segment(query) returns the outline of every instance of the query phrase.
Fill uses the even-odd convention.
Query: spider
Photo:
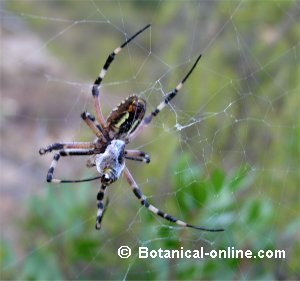
[[[146,108],[146,101],[136,95],[130,95],[115,108],[111,112],[106,120],[101,113],[99,91],[100,85],[116,55],[130,42],[137,36],[145,30],[150,27],[150,23],[128,39],[108,56],[104,65],[94,83],[92,89],[92,96],[96,114],[96,118],[88,112],[84,112],[80,115],[83,120],[96,136],[95,140],[91,142],[66,142],[54,143],[46,147],[39,150],[40,155],[56,151],[47,174],[46,182],[57,183],[74,183],[90,181],[100,179],[101,184],[97,197],[97,204],[96,229],[100,229],[102,220],[107,204],[103,204],[103,200],[108,186],[119,179],[123,173],[134,194],[140,201],[140,203],[153,213],[161,217],[182,227],[187,227],[205,231],[216,232],[224,230],[222,229],[211,229],[192,225],[178,219],[160,210],[148,202],[147,198],[143,194],[125,164],[125,160],[130,160],[150,163],[150,156],[141,150],[130,150],[126,149],[126,144],[130,143],[175,96],[193,71],[202,55],[199,55],[192,67],[180,83],[170,92],[166,95],[164,99],[149,115],[145,116]],[[100,175],[92,178],[77,180],[64,180],[53,178],[55,168],[60,157],[73,156],[86,156],[91,155],[87,162],[87,167],[93,167],[95,166]]]

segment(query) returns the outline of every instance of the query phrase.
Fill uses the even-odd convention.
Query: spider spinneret
[[[47,174],[47,182],[56,183],[75,183],[95,180],[99,178],[101,183],[97,198],[97,206],[96,229],[100,229],[106,206],[103,202],[107,186],[118,180],[123,173],[135,196],[139,199],[141,204],[154,214],[158,215],[167,220],[183,227],[188,227],[200,230],[214,232],[224,231],[221,229],[213,229],[191,225],[172,216],[160,210],[148,202],[147,198],[143,194],[126,166],[126,160],[139,161],[139,162],[150,163],[150,156],[141,150],[127,150],[126,145],[134,139],[152,120],[176,95],[193,71],[201,57],[201,55],[197,58],[192,67],[180,83],[170,92],[166,95],[164,99],[149,115],[145,116],[146,110],[146,101],[136,95],[132,95],[128,97],[115,108],[111,112],[105,120],[102,114],[100,104],[99,89],[102,81],[106,74],[109,67],[114,60],[117,54],[131,41],[151,25],[147,25],[132,36],[110,54],[94,83],[92,89],[92,95],[96,114],[96,118],[88,112],[84,112],[80,115],[83,120],[96,136],[95,140],[91,142],[70,142],[54,143],[46,147],[39,150],[40,155],[56,151]],[[53,178],[55,168],[60,157],[73,156],[86,156],[91,155],[87,162],[87,167],[95,167],[100,175],[92,178],[75,180],[63,180]]]

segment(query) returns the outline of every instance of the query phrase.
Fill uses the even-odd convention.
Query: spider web
[[[1,163],[4,171],[1,175],[1,228],[2,258],[1,275],[6,279],[108,279],[112,280],[151,279],[288,279],[299,278],[299,266],[296,259],[299,248],[297,241],[299,202],[299,33],[296,24],[299,19],[299,1],[93,1],[35,1],[29,2],[17,1],[1,2],[2,41],[1,74],[1,134],[2,138]],[[128,147],[145,151],[152,157],[150,165],[128,162],[128,166],[142,191],[155,206],[191,224],[214,228],[225,227],[225,233],[207,233],[179,227],[151,214],[139,204],[123,178],[109,188],[109,206],[100,232],[94,231],[98,183],[53,186],[44,183],[52,156],[40,157],[37,152],[40,147],[59,141],[91,141],[93,136],[80,119],[80,113],[86,110],[94,114],[90,87],[109,53],[147,23],[151,23],[152,27],[139,36],[118,55],[109,70],[101,88],[101,106],[105,116],[128,95],[134,93],[147,101],[147,113],[155,108],[185,75],[199,54],[203,56],[197,67],[176,97]],[[202,245],[207,250],[234,247],[238,249],[284,249],[288,258],[280,260],[269,259],[251,260],[139,259],[137,253],[138,246],[147,246],[151,249],[199,249]],[[76,179],[94,175],[97,171],[85,168],[86,159],[61,159],[56,171],[57,178]],[[132,248],[133,254],[129,259],[118,258],[117,250],[122,244]]]

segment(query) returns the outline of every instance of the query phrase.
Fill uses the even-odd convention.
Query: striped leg
[[[202,227],[194,226],[186,223],[186,222],[179,220],[168,214],[163,212],[148,202],[146,198],[142,193],[132,176],[127,167],[125,167],[124,172],[125,177],[129,184],[132,190],[135,195],[140,201],[143,206],[145,206],[148,210],[157,215],[158,215],[167,220],[177,224],[178,225],[184,227],[188,227],[204,231],[215,232],[225,231],[223,230],[225,229],[210,229]]]
[[[97,122],[95,119],[95,117],[91,114],[87,112],[83,112],[81,115],[81,117],[83,120],[93,132],[99,139],[103,139],[103,137],[104,137],[106,141],[108,139],[107,135],[103,129]]]
[[[106,122],[102,114],[100,104],[99,92],[99,88],[103,79],[107,72],[109,67],[115,58],[116,55],[130,42],[137,36],[149,27],[151,25],[147,25],[136,33],[131,37],[125,41],[122,45],[115,49],[108,57],[102,69],[101,70],[99,75],[95,81],[93,86],[92,91],[93,100],[96,112],[96,116],[102,128],[106,127]]]
[[[150,163],[150,156],[144,152],[139,150],[125,150],[124,157],[125,158],[129,160],[139,161],[141,162]]]
[[[39,151],[39,155],[43,155],[49,152],[52,152],[52,150],[56,150],[73,149],[91,149],[95,148],[95,144],[92,142],[64,142],[60,143],[54,143],[50,145],[45,148],[41,148]]]
[[[101,184],[100,190],[99,191],[97,195],[97,209],[98,207],[97,213],[95,229],[100,230],[101,226],[101,222],[103,218],[103,216],[107,205],[107,203],[105,207],[103,204],[103,199],[105,194],[106,188],[108,186]]]
[[[63,157],[68,156],[81,156],[90,155],[94,154],[94,149],[88,150],[90,149],[63,149],[54,155],[54,156],[47,174],[47,182],[56,183],[63,183],[78,182],[87,181],[95,179],[100,178],[100,176],[92,179],[80,180],[65,180],[55,179],[53,178],[54,172],[54,171],[61,156]]]
[[[200,54],[196,60],[192,67],[183,79],[172,91],[168,93],[162,102],[157,106],[155,110],[152,111],[149,115],[145,117],[140,125],[132,134],[127,137],[126,143],[131,142],[144,128],[146,126],[151,122],[153,117],[157,116],[160,111],[175,97],[180,90],[195,68],[202,55]]]

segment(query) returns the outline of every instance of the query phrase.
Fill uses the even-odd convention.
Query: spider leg
[[[52,150],[56,150],[73,149],[91,149],[95,148],[95,144],[92,142],[63,142],[59,143],[54,143],[50,145],[45,148],[41,148],[39,151],[39,155],[43,155],[47,153],[52,152]]]
[[[107,201],[104,207],[103,202],[103,201],[106,189],[107,186],[102,184],[101,185],[100,189],[97,195],[97,205],[98,211],[97,209],[96,223],[95,228],[98,230],[100,230],[101,226],[101,222],[107,206],[108,205],[108,201]]]
[[[125,150],[124,154],[124,158],[128,159],[129,160],[144,162],[148,164],[149,162],[150,164],[150,156],[144,152],[139,150]]]
[[[47,175],[47,182],[57,183],[61,183],[74,182],[89,181],[87,180],[82,180],[74,181],[55,179],[53,178],[54,172],[54,171],[61,156],[63,157],[70,156],[79,156],[90,155],[94,154],[94,149],[88,150],[90,149],[61,149],[63,150],[59,150],[59,152],[55,154],[52,161],[49,169]],[[101,178],[99,177],[101,176],[97,177],[97,178]],[[97,179],[96,178],[92,178],[95,179]],[[93,179],[88,179],[91,180]]]
[[[92,92],[93,100],[96,112],[96,116],[102,128],[106,127],[106,122],[102,114],[100,104],[99,89],[102,81],[107,72],[109,67],[115,58],[116,55],[130,42],[137,36],[150,26],[150,24],[140,30],[131,37],[125,41],[122,45],[117,48],[108,56],[104,65],[95,81],[93,85]]]
[[[196,229],[204,231],[215,232],[225,231],[223,230],[225,229],[210,229],[203,227],[194,226],[186,223],[186,222],[179,220],[172,216],[164,212],[163,212],[148,202],[146,198],[142,193],[128,169],[125,166],[124,173],[125,177],[129,184],[135,196],[140,200],[141,204],[147,208],[150,211],[155,214],[160,216],[165,219],[174,223],[182,227],[187,227]]]
[[[99,139],[103,139],[103,137],[104,137],[106,141],[108,139],[107,135],[103,129],[97,122],[95,119],[95,117],[91,114],[87,112],[83,112],[81,115],[81,117],[83,120],[93,132]]]
[[[191,68],[186,75],[182,80],[172,91],[168,93],[162,102],[157,106],[155,110],[152,111],[149,115],[145,117],[139,126],[132,134],[127,137],[126,142],[127,143],[131,142],[152,120],[153,117],[157,116],[160,111],[175,97],[182,87],[193,71],[196,66],[202,55],[200,54]]]

